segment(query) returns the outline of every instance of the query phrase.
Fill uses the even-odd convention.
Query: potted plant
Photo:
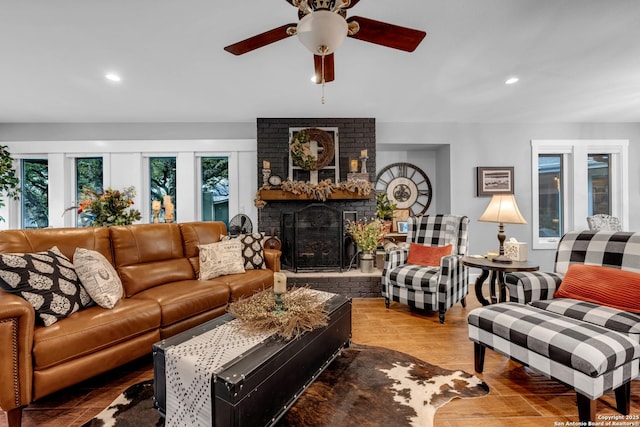
[[[379,192],[376,197],[376,214],[377,218],[381,220],[385,228],[385,232],[387,233],[391,232],[392,224],[393,213],[396,207],[396,204],[391,202],[388,197],[386,192]]]
[[[135,190],[133,186],[120,190],[115,190],[108,188],[102,194],[90,188],[83,188],[77,209],[78,214],[86,213],[91,216],[91,226],[127,225],[141,219],[141,215],[139,211],[133,208],[135,194]]]
[[[4,198],[5,197],[16,200],[18,199],[20,190],[19,185],[19,180],[13,167],[13,160],[6,146],[0,144],[0,207],[5,207]],[[0,215],[0,221],[5,221],[5,219]]]
[[[360,221],[349,221],[347,224],[347,231],[351,236],[362,252],[361,254],[360,267],[361,271],[365,273],[369,273],[373,271],[374,259],[374,252],[378,246],[382,241],[385,234],[385,229],[381,219],[373,218],[369,222],[368,220]]]

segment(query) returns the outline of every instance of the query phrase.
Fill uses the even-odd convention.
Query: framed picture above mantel
[[[309,128],[289,127],[289,178],[293,181],[301,181],[315,183],[329,178],[334,182],[340,182],[339,160],[339,140],[338,127],[315,127]]]
[[[514,194],[514,167],[477,167],[476,172],[477,196],[491,196],[497,194]]]

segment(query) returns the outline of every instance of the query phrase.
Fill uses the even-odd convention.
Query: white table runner
[[[217,375],[227,363],[251,350],[252,348],[268,339],[274,333],[256,334],[247,334],[239,331],[240,320],[232,320],[209,331],[194,337],[178,345],[165,349],[166,378],[166,416],[165,425],[169,427],[198,426],[198,427],[211,426],[212,422],[211,381],[213,375]],[[321,302],[325,302],[335,295],[331,293],[302,288],[293,292],[303,291],[315,293]]]

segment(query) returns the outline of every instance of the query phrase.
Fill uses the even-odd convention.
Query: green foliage
[[[22,169],[24,182],[22,184],[22,190],[23,226],[27,228],[31,227],[44,228],[49,225],[48,216],[48,187],[48,163],[47,159],[25,159],[22,163]]]
[[[19,184],[19,179],[16,175],[13,166],[13,160],[6,146],[0,144],[0,207],[5,206],[4,197],[11,199],[18,200],[20,191]],[[0,221],[6,220],[0,216]]]
[[[150,160],[150,177],[151,185],[150,187],[151,199],[149,203],[154,200],[163,200],[164,195],[170,195],[174,205],[177,205],[176,190],[176,157],[152,157]]]
[[[312,153],[310,147],[311,137],[303,130],[299,130],[290,143],[290,150],[293,162],[298,166],[306,170],[315,170],[317,163],[317,156]]]
[[[209,192],[220,193],[222,189],[219,184],[228,182],[228,158],[224,157],[211,157],[202,159],[202,190],[205,192]],[[226,188],[228,196],[228,183]]]
[[[386,192],[379,192],[376,197],[376,201],[377,205],[376,215],[379,219],[386,220],[391,220],[393,217],[393,212],[396,208],[396,203],[391,203],[387,196]]]

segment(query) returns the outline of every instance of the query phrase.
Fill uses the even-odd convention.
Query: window
[[[563,154],[540,154],[538,160],[538,175],[539,179],[538,184],[539,217],[538,238],[559,238],[564,234],[563,213],[564,212],[563,189]]]
[[[589,216],[596,214],[607,214],[612,215],[611,210],[610,183],[611,179],[610,174],[610,163],[609,154],[589,154],[588,159],[588,186],[587,190],[589,195],[589,208],[588,212]]]
[[[22,190],[20,202],[21,212],[21,228],[44,228],[49,226],[48,195],[49,186],[48,183],[49,178],[48,173],[48,159],[21,159],[21,184]]]
[[[103,161],[102,157],[91,157],[89,158],[75,158],[75,165],[76,174],[75,178],[76,186],[75,191],[76,201],[80,200],[83,189],[87,188],[99,192],[103,191]],[[77,215],[76,222],[77,226],[82,227],[90,226],[92,221],[92,215],[85,213]]]
[[[202,184],[201,188],[202,216],[202,220],[207,221],[224,221],[228,227],[229,215],[229,162],[228,157],[201,157],[201,180]]]
[[[154,200],[163,202],[166,195],[170,195],[174,208],[174,212],[177,212],[176,181],[176,157],[149,157],[149,164],[150,190],[149,211],[151,211],[151,207]],[[160,222],[164,222],[164,209],[160,215]],[[174,215],[173,222],[177,221],[177,215]]]
[[[618,217],[624,228],[628,221],[628,140],[569,140],[567,141],[532,141],[532,186],[534,193],[532,202],[533,210],[533,249],[555,249],[560,238],[568,231],[576,229],[587,229],[586,217],[598,213],[605,213]]]

